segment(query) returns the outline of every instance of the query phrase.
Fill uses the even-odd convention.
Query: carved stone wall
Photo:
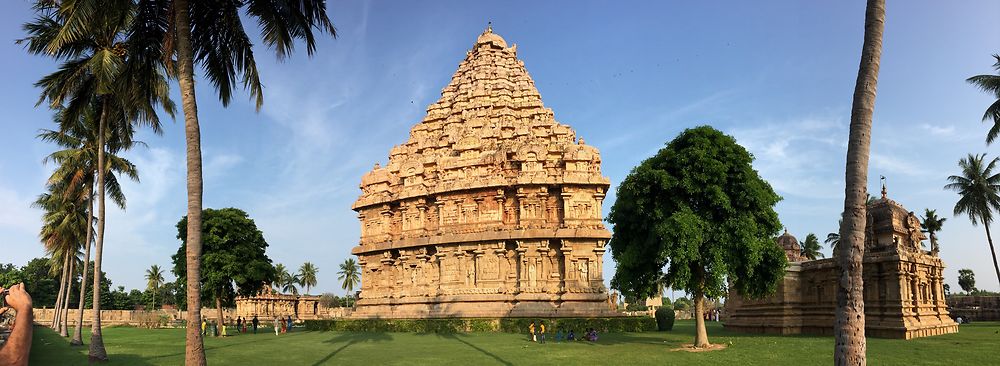
[[[504,40],[487,28],[467,54],[436,103],[429,105],[425,118],[411,129],[408,141],[391,149],[387,166],[377,165],[361,178],[361,195],[353,206],[362,227],[359,245],[352,250],[362,267],[362,284],[356,317],[410,318],[465,316],[553,316],[610,315],[602,274],[603,256],[610,234],[603,225],[601,208],[610,180],[601,175],[599,150],[584,143],[569,126],[557,122],[551,109],[545,108],[530,76],[516,56],[516,46],[508,47]]]
[[[936,252],[922,250],[920,244],[925,238],[915,215],[883,195],[882,199],[869,203],[863,270],[866,334],[877,337],[909,339],[958,332],[958,325],[950,318],[943,291],[943,263]],[[782,282],[774,295],[758,300],[744,299],[732,290],[727,300],[724,320],[726,328],[747,332],[789,334],[806,333],[832,335],[835,315],[837,280],[840,273],[834,258],[809,261],[789,253],[790,265]]]

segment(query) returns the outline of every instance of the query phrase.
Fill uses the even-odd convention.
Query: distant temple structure
[[[610,309],[602,272],[605,246],[610,234],[602,222],[602,203],[609,186],[609,179],[601,175],[599,151],[576,137],[573,129],[556,121],[552,110],[545,107],[514,46],[510,46],[489,28],[480,35],[436,103],[429,105],[423,121],[412,127],[408,141],[391,149],[386,167],[377,165],[361,178],[361,195],[351,208],[357,211],[361,226],[360,244],[352,250],[362,267],[362,284],[355,317],[409,318],[537,316],[606,316],[619,314]]]
[[[888,198],[883,186],[882,198],[868,204],[865,246],[863,261],[864,294],[866,321],[866,336],[909,339],[958,332],[958,326],[949,315],[943,289],[943,263],[936,252],[926,251],[921,248],[921,241],[925,239],[918,218],[898,203]],[[832,334],[835,318],[837,282],[840,272],[834,258],[809,260],[801,256],[798,241],[786,231],[776,242],[784,249],[790,263],[783,281],[774,295],[759,300],[743,299],[734,291],[730,291],[723,320],[726,328],[744,332],[786,334]]]
[[[275,293],[269,286],[265,286],[261,293],[252,297],[236,297],[236,311],[234,315],[246,318],[252,318],[255,314],[258,318],[266,320],[275,317],[291,317],[296,320],[313,319],[319,318],[322,310],[319,302],[320,296],[298,295]]]

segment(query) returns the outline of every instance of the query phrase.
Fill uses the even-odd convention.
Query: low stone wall
[[[158,310],[154,311],[134,310],[101,310],[101,326],[144,326],[143,322],[148,322],[152,319],[162,319],[165,327],[182,327],[186,316],[186,311],[172,310]],[[48,308],[36,309],[32,310],[35,324],[49,325],[53,321],[54,309]],[[348,317],[351,313],[351,308],[325,308],[320,313],[320,319],[334,319]],[[223,309],[223,316],[228,324],[235,324],[236,316],[235,309]],[[213,321],[218,315],[215,308],[202,308],[202,316]],[[83,319],[84,326],[88,327],[92,324],[94,312],[85,308]],[[71,327],[75,326],[78,314],[77,309],[69,309],[68,323]],[[270,320],[261,318],[260,322],[264,323]]]
[[[954,317],[961,316],[972,321],[1000,321],[1000,296],[950,296],[946,298],[950,314]]]

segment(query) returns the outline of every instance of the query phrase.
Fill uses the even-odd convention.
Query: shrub
[[[675,315],[674,310],[667,307],[659,307],[655,312],[655,318],[658,331],[671,331],[674,324],[675,319]]]
[[[367,332],[402,332],[425,333],[488,332],[527,333],[529,324],[534,321],[537,325],[544,321],[548,332],[554,333],[557,329],[582,331],[591,327],[602,333],[613,332],[636,332],[651,331],[657,328],[657,324],[652,317],[617,317],[615,318],[520,318],[464,319],[457,318],[447,319],[340,319],[308,320],[304,321],[305,329],[317,331]]]

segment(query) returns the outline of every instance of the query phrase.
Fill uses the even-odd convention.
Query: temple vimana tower
[[[564,316],[614,316],[607,304],[608,297],[602,274],[605,245],[610,236],[602,221],[602,203],[609,186],[609,179],[601,175],[599,151],[578,139],[570,127],[556,121],[552,110],[545,107],[531,77],[517,56],[517,50],[489,28],[476,40],[436,103],[429,105],[424,119],[411,128],[408,141],[391,149],[387,166],[377,165],[361,178],[361,195],[353,206],[361,222],[360,244],[351,251],[360,258],[362,285],[355,316],[389,318]]]
[[[925,238],[917,216],[895,201],[888,198],[883,186],[882,197],[868,204],[863,272],[866,331],[867,336],[909,339],[958,332],[958,325],[949,315],[943,289],[943,273],[944,265],[937,252],[924,250],[920,244]],[[744,332],[786,334],[832,334],[835,318],[837,282],[840,273],[835,258],[812,260],[802,257],[797,239],[787,232],[777,239],[777,244],[785,250],[789,263],[785,276],[774,295],[759,300],[743,299],[735,291],[730,291],[723,319],[725,328]]]

